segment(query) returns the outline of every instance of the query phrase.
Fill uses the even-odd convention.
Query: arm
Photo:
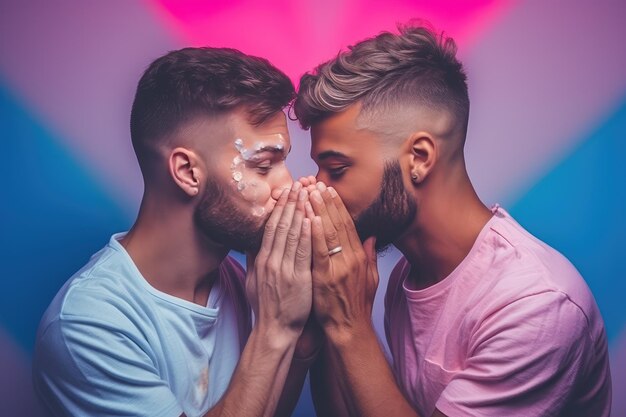
[[[346,400],[342,396],[342,392],[335,374],[338,365],[330,354],[327,343],[326,342],[316,361],[311,368],[310,377],[311,393],[317,416],[338,417],[351,415],[346,404]]]
[[[288,375],[296,345],[311,309],[312,298],[310,264],[311,258],[310,221],[304,217],[304,201],[307,195],[299,183],[295,183],[290,192],[283,192],[267,223],[261,249],[253,262],[249,256],[246,284],[246,291],[256,318],[256,322],[231,380],[231,384],[222,398],[205,416],[271,416],[276,411],[281,393]],[[303,378],[303,371],[294,367],[293,378]]]
[[[313,221],[313,264],[314,310],[324,330],[327,340],[327,364],[332,364],[340,395],[351,415],[380,417],[399,416],[418,416],[398,387],[379,343],[371,322],[371,311],[378,280],[374,239],[368,239],[363,247],[360,241],[352,220],[335,191],[326,189],[322,184],[321,190],[311,192],[311,204],[316,216]],[[343,251],[328,257],[328,250],[342,245]],[[436,411],[434,416],[442,416]]]
[[[289,372],[275,415],[277,417],[290,416],[294,409],[300,396],[307,372],[316,359],[323,339],[323,335],[313,316],[310,316],[308,321],[297,343]]]
[[[159,365],[162,358],[152,350],[151,341],[136,323],[135,306],[107,298],[90,286],[76,286],[72,291],[72,302],[66,302],[63,312],[39,330],[33,364],[33,380],[37,393],[52,415],[103,415],[168,416],[181,415],[184,411]],[[263,246],[247,272],[246,293],[258,319],[242,353],[228,389],[213,409],[208,412],[207,416],[273,416],[298,340],[311,309],[311,261],[310,220],[304,218],[303,200],[296,201],[297,192],[292,191],[291,196],[283,195],[267,223]]]

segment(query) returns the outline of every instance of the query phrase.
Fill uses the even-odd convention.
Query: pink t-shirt
[[[410,290],[404,282],[412,267],[402,258],[391,274],[385,300],[385,327],[397,381],[407,398],[423,417],[429,417],[436,408],[448,416],[606,416],[610,415],[611,389],[607,341],[602,319],[592,294],[581,276],[565,257],[528,233],[502,209],[497,206],[493,209],[494,215],[482,230],[468,255],[447,278],[423,290]]]

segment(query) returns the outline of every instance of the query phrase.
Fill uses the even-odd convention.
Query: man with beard
[[[307,193],[300,183],[293,183],[284,163],[291,146],[283,109],[296,95],[290,79],[266,61],[231,49],[189,48],[169,53],[151,64],[140,79],[131,113],[131,138],[146,185],[138,217],[130,231],[113,235],[109,243],[62,287],[45,314],[38,331],[34,361],[34,386],[45,407],[54,415],[98,416],[103,415],[153,416],[253,416],[288,415],[297,401],[307,367],[305,344],[296,345],[312,308],[310,219],[305,216]],[[248,252],[248,274],[227,255],[230,249]],[[251,330],[251,308],[256,320]]]
[[[313,310],[326,335],[324,347],[310,373],[317,414],[325,416],[544,416],[606,416],[610,414],[611,392],[606,335],[598,308],[582,277],[563,256],[528,233],[497,205],[489,209],[477,197],[466,170],[463,151],[468,121],[469,102],[465,75],[453,41],[424,27],[406,26],[398,34],[384,33],[359,43],[302,77],[294,110],[304,129],[311,127],[312,157],[319,167],[318,176],[300,179],[309,188],[313,217]],[[393,361],[389,366],[371,323],[372,304],[378,283],[375,249],[393,243],[404,255],[390,276],[385,299],[385,330]]]

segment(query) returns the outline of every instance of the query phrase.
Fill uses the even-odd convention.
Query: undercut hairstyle
[[[257,126],[290,104],[295,97],[295,89],[290,79],[265,59],[247,55],[235,49],[203,47],[199,48],[186,48],[168,53],[151,63],[139,81],[131,112],[130,123],[131,139],[141,165],[141,154],[150,144],[174,132],[185,122],[202,115],[219,117],[237,109],[244,109],[250,124]]]
[[[469,99],[465,73],[462,65],[456,57],[457,48],[453,39],[437,33],[431,27],[410,25],[398,26],[399,34],[383,32],[376,36],[357,43],[341,53],[334,59],[320,65],[313,71],[301,77],[298,96],[292,108],[301,126],[306,129],[358,102],[362,105],[360,115],[375,117],[405,106],[421,105],[432,109],[450,111],[465,138],[469,114]]]

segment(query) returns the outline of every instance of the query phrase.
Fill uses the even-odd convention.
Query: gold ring
[[[340,252],[343,250],[342,246],[338,246],[334,248],[330,250],[329,249],[328,256],[331,256]]]

